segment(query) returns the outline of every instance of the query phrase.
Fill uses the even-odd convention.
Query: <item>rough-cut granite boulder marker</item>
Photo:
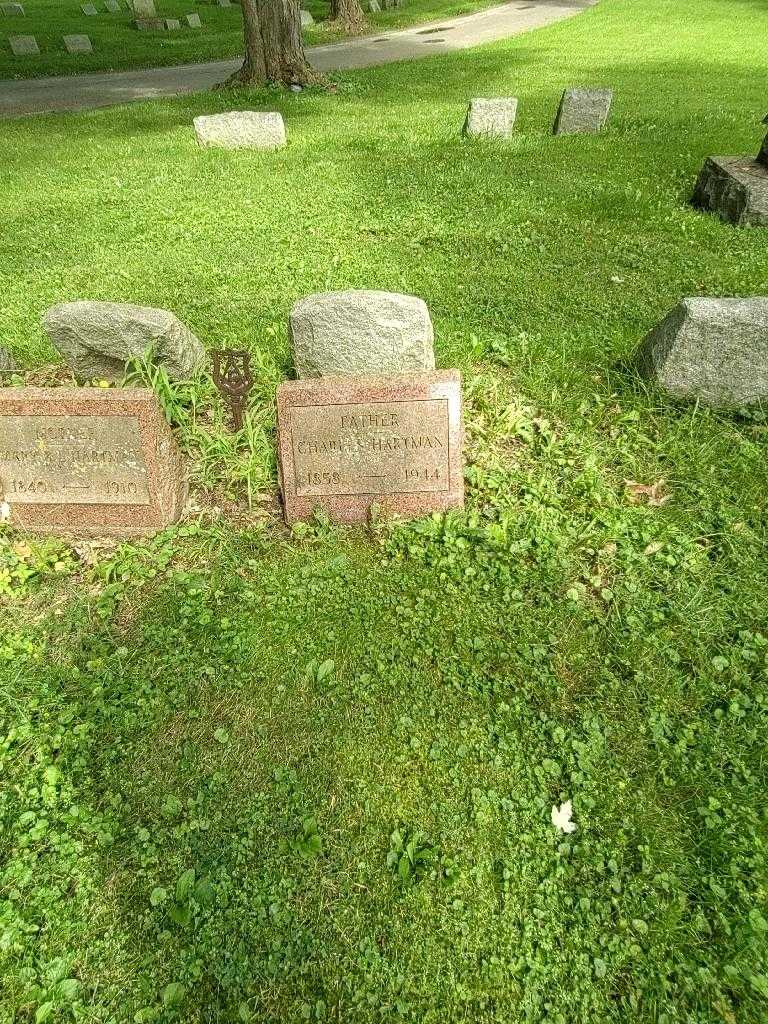
[[[84,378],[122,379],[128,360],[145,357],[164,367],[169,377],[181,380],[191,378],[205,360],[205,351],[199,339],[172,313],[165,310],[120,303],[89,301],[74,301],[51,307],[43,316],[43,326],[51,341],[76,376]]]
[[[738,157],[711,156],[706,159],[697,179],[692,200],[693,205],[706,211],[715,213],[723,220],[737,226],[748,227],[768,226],[768,137],[767,135],[755,160],[748,156]]]
[[[382,375],[434,369],[433,327],[426,304],[418,297],[382,291],[350,290],[312,295],[297,302],[290,312],[289,327],[297,376],[303,378],[337,375]]]
[[[274,112],[235,111],[220,114],[199,116],[194,119],[194,127],[198,143],[204,147],[271,149],[284,146],[286,142],[285,126],[281,114]]]
[[[768,397],[768,297],[736,298],[684,298],[645,338],[639,350],[639,364],[645,375],[656,379],[665,390],[675,397],[697,399],[707,405],[727,407],[743,406]]]
[[[607,88],[570,87],[563,91],[553,130],[554,135],[599,132],[605,125],[610,111],[614,90]]]
[[[513,132],[518,102],[517,98],[511,97],[502,98],[472,98],[470,102],[464,127],[464,134],[471,137],[479,136],[509,138]]]

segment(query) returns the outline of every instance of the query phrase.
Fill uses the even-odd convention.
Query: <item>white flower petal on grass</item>
[[[573,833],[577,827],[575,823],[571,820],[572,816],[572,801],[565,801],[558,809],[557,805],[552,806],[551,817],[552,823],[557,830],[563,833],[568,834]]]

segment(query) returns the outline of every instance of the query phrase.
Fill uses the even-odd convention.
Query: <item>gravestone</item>
[[[171,379],[190,379],[205,361],[205,351],[199,339],[170,311],[121,303],[89,301],[73,301],[49,308],[43,318],[43,327],[51,341],[75,375],[83,379],[93,378],[115,380],[123,379],[127,362],[133,359],[147,359],[163,367]]]
[[[81,6],[82,13],[87,16],[95,16],[99,13],[95,5],[89,3]]]
[[[90,38],[86,35],[80,34],[72,34],[63,36],[64,44],[67,52],[74,54],[83,53],[88,53],[92,52],[92,46]]]
[[[311,12],[302,9],[300,11],[301,27],[303,28],[311,26],[314,24],[314,19]]]
[[[144,19],[151,19],[156,17],[156,10],[154,0],[132,0],[133,13],[137,21]]]
[[[613,97],[613,89],[604,88],[571,87],[565,90],[562,95],[553,130],[554,134],[596,133],[602,129],[608,117]]]
[[[105,10],[109,13],[121,13],[121,8],[118,0],[105,0],[104,4]]]
[[[197,140],[200,146],[207,147],[273,149],[284,146],[286,142],[285,126],[281,114],[273,112],[234,111],[220,114],[197,116],[193,122]]]
[[[13,54],[17,56],[30,55],[35,55],[40,53],[39,47],[35,37],[31,35],[22,35],[20,36],[9,36],[9,43]]]
[[[369,0],[368,9],[370,13],[378,13],[382,10],[378,0]]]
[[[25,16],[25,10],[22,4],[18,3],[5,3],[0,4],[0,8],[5,16]]]
[[[138,31],[160,31],[165,29],[165,24],[164,19],[156,17],[151,18],[137,18],[134,23],[135,27]]]
[[[232,6],[231,0],[217,0],[217,4],[218,6],[227,8]]]
[[[419,297],[374,290],[350,290],[311,295],[298,301],[289,312],[289,329],[297,375],[301,378],[360,374],[371,375],[400,373],[434,369],[433,328],[427,305]]]
[[[768,226],[768,136],[766,136],[757,157],[729,157],[713,156],[706,159],[697,179],[692,199],[693,205],[703,210],[717,214],[721,219],[737,226],[751,227]]]
[[[338,522],[364,523],[375,505],[384,513],[410,518],[463,505],[461,378],[456,370],[383,377],[341,377],[285,382],[278,387],[278,457],[286,523],[309,519],[318,507]]]
[[[745,406],[757,401],[768,399],[768,297],[737,298],[684,298],[646,337],[639,348],[638,361],[641,373],[654,379],[674,397],[694,399],[708,405],[726,407]]]
[[[11,373],[16,371],[17,367],[16,360],[8,349],[3,346],[0,346],[0,373]]]
[[[181,28],[181,24],[179,19],[171,18],[166,18],[164,22],[164,26],[166,30],[177,30]]]
[[[11,524],[28,531],[86,536],[136,536],[154,533],[179,519],[187,495],[180,455],[154,393],[147,389],[43,388],[0,388],[0,499],[9,503]]]
[[[202,28],[202,23],[200,17],[200,15],[196,13],[186,15],[186,19],[188,27],[193,28]]]
[[[518,102],[517,98],[511,97],[503,98],[471,98],[464,126],[464,134],[470,137],[478,136],[508,138],[512,135],[515,121]]]

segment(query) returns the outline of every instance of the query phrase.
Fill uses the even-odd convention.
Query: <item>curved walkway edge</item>
[[[516,0],[509,3],[469,15],[383,34],[308,48],[307,54],[313,66],[321,71],[353,69],[447,53],[513,36],[570,17],[593,5],[598,0]],[[43,113],[83,110],[204,91],[223,80],[240,65],[240,59],[128,71],[33,79],[0,81],[0,118],[11,118]]]

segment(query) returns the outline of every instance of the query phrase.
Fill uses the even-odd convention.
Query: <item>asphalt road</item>
[[[572,16],[594,4],[596,0],[520,0],[473,14],[404,30],[308,48],[307,53],[312,65],[320,71],[351,69],[448,53],[516,35]],[[205,63],[129,71],[23,80],[0,80],[0,117],[11,118],[43,113],[90,109],[150,99],[205,91],[226,78],[241,63],[238,59]]]

